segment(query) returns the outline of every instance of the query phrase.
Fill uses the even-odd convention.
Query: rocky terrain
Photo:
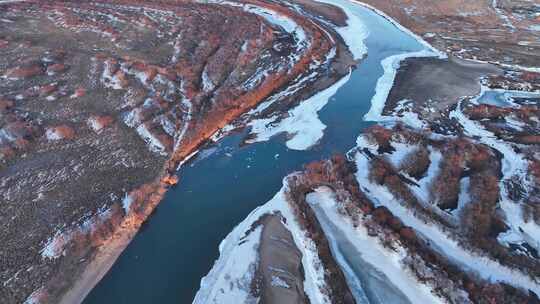
[[[314,10],[310,5],[286,5],[272,1],[223,2],[219,1],[117,1],[10,1],[0,4],[0,141],[0,220],[2,227],[0,234],[0,297],[2,303],[69,303],[80,301],[105,272],[146,218],[150,215],[168,187],[178,182],[175,172],[180,163],[216,132],[265,100],[271,102],[264,110],[249,115],[261,117],[282,112],[346,75],[355,62],[343,41],[334,31],[334,26],[345,22],[343,12],[337,9]]]

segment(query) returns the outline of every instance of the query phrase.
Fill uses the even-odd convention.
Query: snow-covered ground
[[[193,303],[252,303],[257,303],[258,301],[251,293],[251,284],[254,278],[258,260],[258,249],[260,242],[262,228],[261,225],[245,236],[245,231],[234,230],[222,243],[220,247],[221,255],[226,255],[226,258],[220,258],[211,271],[217,270],[219,275],[212,277],[214,279],[212,288],[206,288],[211,278],[207,277],[201,282],[201,289],[197,294]],[[241,234],[234,234],[238,232]]]
[[[111,210],[102,206],[94,215],[88,217],[81,225],[75,226],[70,226],[70,228],[61,227],[57,229],[53,236],[46,240],[44,245],[40,252],[43,259],[55,259],[65,254],[65,248],[73,239],[78,233],[88,234],[92,232],[95,228],[100,226],[104,222],[108,220],[111,216]]]
[[[136,129],[137,132],[142,139],[146,142],[149,147],[151,151],[162,155],[167,155],[166,149],[162,142],[149,131],[145,123],[139,125]]]
[[[511,269],[487,257],[469,251],[460,246],[451,236],[434,223],[428,222],[417,217],[414,211],[410,210],[402,204],[398,198],[394,197],[385,186],[372,183],[369,179],[369,158],[362,153],[357,152],[354,157],[358,169],[357,174],[357,180],[362,190],[376,206],[384,206],[389,209],[392,214],[400,218],[404,224],[413,228],[425,238],[431,242],[432,246],[451,261],[461,266],[465,269],[476,273],[482,278],[492,282],[504,282],[511,285],[531,290],[538,294],[540,291],[540,283],[523,273],[517,270]],[[361,145],[366,140],[358,140]]]
[[[288,66],[293,66],[300,59],[300,55],[304,50],[308,49],[311,44],[311,42],[303,29],[291,18],[268,8],[248,3],[243,3],[230,1],[216,0],[201,0],[198,2],[207,3],[217,3],[223,5],[227,5],[241,8],[246,12],[258,15],[274,26],[274,27],[281,28],[295,38],[296,45],[296,49],[290,56],[289,54]]]
[[[266,204],[256,209],[227,236],[220,245],[220,256],[210,271],[201,281],[201,286],[194,299],[194,304],[220,303],[246,303],[248,296],[245,289],[239,288],[237,282],[245,282],[249,277],[245,277],[247,266],[257,260],[257,250],[250,250],[257,245],[260,239],[260,233],[252,232],[249,236],[248,245],[243,244],[239,246],[246,232],[262,215],[278,212],[284,219],[284,225],[292,234],[295,244],[302,254],[302,263],[305,276],[304,290],[311,303],[330,303],[328,296],[323,292],[325,288],[324,273],[314,242],[306,236],[306,232],[301,229],[286,199],[287,184],[284,184],[283,188]],[[232,284],[235,288],[230,288]]]
[[[507,187],[507,183],[512,181],[522,186],[526,192],[528,191],[530,184],[528,172],[528,162],[523,154],[517,152],[510,143],[504,141],[499,139],[491,132],[487,130],[479,123],[470,119],[461,111],[461,102],[450,114],[450,118],[456,119],[463,127],[465,134],[471,137],[478,138],[478,141],[498,151],[503,155],[502,164],[502,170],[503,176],[500,182],[501,195],[499,204],[506,218],[506,222],[510,229],[497,237],[502,244],[509,245],[509,243],[526,242],[533,247],[538,250],[540,249],[540,227],[533,221],[525,222],[522,209],[521,203],[512,201]]]

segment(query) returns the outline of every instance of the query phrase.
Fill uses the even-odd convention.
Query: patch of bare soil
[[[302,254],[296,246],[292,235],[282,223],[280,215],[269,215],[262,220],[263,227],[259,249],[259,264],[257,268],[258,279],[260,283],[258,287],[260,295],[259,295],[261,303],[289,303],[293,304],[310,303],[304,292],[304,277],[302,265]]]

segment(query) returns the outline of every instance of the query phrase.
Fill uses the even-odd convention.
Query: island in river
[[[358,21],[356,2],[330,1],[241,1],[176,1],[52,2],[27,1],[1,4],[0,22],[10,25],[0,28],[1,116],[2,186],[2,260],[0,297],[8,303],[79,303],[103,275],[157,205],[169,186],[177,183],[176,169],[210,139],[218,139],[230,130],[248,125],[252,132],[245,143],[259,142],[285,132],[290,149],[314,149],[326,130],[315,117],[341,85],[349,81],[349,69],[361,64],[366,52],[363,42],[367,32]],[[367,119],[381,123],[366,130],[348,154],[312,164],[285,179],[283,188],[271,201],[251,214],[223,243],[221,255],[195,297],[195,302],[383,303],[387,301],[409,303],[529,303],[538,301],[538,143],[538,84],[538,36],[536,6],[525,1],[519,5],[505,2],[471,1],[470,7],[459,1],[447,1],[443,6],[424,1],[373,1],[380,14],[408,33],[399,23],[413,30],[425,50],[386,58]],[[464,31],[438,30],[459,19]],[[490,102],[490,96],[504,95],[503,103]],[[493,41],[492,32],[503,38]],[[434,44],[436,50],[418,36]],[[518,42],[504,37],[520,37]],[[387,298],[376,292],[383,289]]]

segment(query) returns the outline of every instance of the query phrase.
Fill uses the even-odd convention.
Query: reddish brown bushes
[[[41,75],[43,74],[43,70],[41,66],[38,64],[31,64],[31,65],[20,67],[13,68],[8,70],[7,71],[5,75],[9,78],[19,79],[24,78],[29,78]]]
[[[404,172],[413,177],[419,179],[426,173],[429,167],[431,162],[429,156],[429,152],[427,148],[421,145],[419,148],[407,155],[400,165],[399,170]]]
[[[390,142],[393,134],[392,130],[388,129],[385,128],[379,125],[376,125],[369,128],[365,131],[366,134],[370,134],[368,135],[375,140],[379,147],[379,153],[388,152],[392,151],[393,149],[391,146]]]

